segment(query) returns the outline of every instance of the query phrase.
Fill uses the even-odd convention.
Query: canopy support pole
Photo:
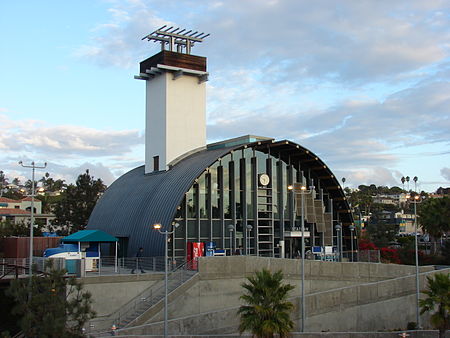
[[[118,256],[117,258],[118,254],[118,243],[116,240],[115,245],[115,272],[116,274],[118,269],[117,268],[118,263],[117,265]]]

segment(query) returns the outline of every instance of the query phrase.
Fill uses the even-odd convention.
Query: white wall
[[[168,165],[171,161],[189,151],[206,145],[206,82],[198,83],[198,78],[194,76],[184,75],[173,80],[173,74],[168,72],[146,81],[146,158],[145,173],[153,172],[153,156],[159,156],[159,170],[166,170]]]

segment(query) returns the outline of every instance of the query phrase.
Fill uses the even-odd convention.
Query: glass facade
[[[300,248],[301,238],[299,234],[302,217],[299,206],[301,199],[296,191],[289,190],[288,186],[296,183],[316,186],[314,191],[308,191],[309,196],[302,196],[306,204],[319,206],[314,210],[330,215],[322,228],[318,227],[312,217],[306,217],[306,208],[304,208],[306,250],[313,245],[332,245],[332,231],[333,215],[332,204],[326,191],[320,190],[320,178],[311,176],[310,170],[303,173],[301,159],[284,161],[275,154],[266,153],[250,147],[236,150],[219,159],[204,171],[186,193],[174,219],[179,225],[174,234],[175,238],[171,243],[171,252],[176,257],[186,257],[188,242],[215,242],[216,248],[224,251],[228,255],[237,251],[241,254],[275,257],[281,257],[284,245],[286,257],[295,257]],[[261,175],[268,175],[268,180],[261,179]]]

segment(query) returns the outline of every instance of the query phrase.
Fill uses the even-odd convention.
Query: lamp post
[[[342,259],[342,244],[341,240],[342,236],[342,227],[340,223],[338,223],[335,225],[336,235],[336,242],[338,253],[338,259],[341,263]]]
[[[247,235],[247,247],[246,254],[249,255],[251,254],[250,247],[251,242],[250,239],[251,231],[253,227],[251,226],[253,225],[248,224],[246,225]]]
[[[417,201],[418,201],[420,197],[419,195],[415,195],[413,199],[414,205],[414,214],[415,248],[415,255],[416,277],[416,320],[418,328],[421,328],[420,317],[419,305],[420,291],[419,275],[418,242],[418,238],[417,210]],[[407,199],[409,199],[413,196],[407,195]],[[417,181],[417,177],[415,177],[415,182]]]
[[[349,226],[350,233],[351,245],[351,261],[354,262],[354,258],[353,241],[353,233],[355,229],[355,227],[353,224]]]
[[[230,233],[230,256],[233,255],[234,249],[234,248],[233,231],[235,230],[235,226],[233,224],[229,224],[228,227],[228,229]]]
[[[33,160],[30,165],[26,165],[21,161],[18,162],[22,167],[27,168],[31,168],[32,170],[32,178],[31,183],[32,181],[31,199],[30,228],[30,232],[29,255],[29,266],[30,288],[31,286],[32,273],[33,257],[33,245],[34,225],[34,208],[35,186],[35,169],[42,169],[46,168],[47,164],[46,161],[43,166],[37,166]],[[31,296],[31,288],[30,290],[30,298]]]
[[[305,248],[304,231],[305,233],[304,224],[305,219],[304,214],[305,214],[304,209],[304,195],[314,192],[314,186],[310,186],[310,190],[307,190],[306,186],[302,185],[296,190],[293,185],[289,185],[287,189],[293,192],[291,193],[297,193],[302,195],[301,202],[301,282],[302,280],[301,289],[302,312],[301,319],[301,332],[305,332],[305,318],[306,314],[305,307],[305,285],[304,287],[305,281]]]
[[[173,224],[172,223],[173,227],[172,231],[162,231],[161,228],[162,228],[161,224],[157,223],[153,225],[153,228],[165,236],[165,241],[164,260],[165,282],[165,287],[164,310],[164,337],[168,337],[168,265],[168,236],[174,233],[176,227],[180,226],[179,225],[178,223]]]

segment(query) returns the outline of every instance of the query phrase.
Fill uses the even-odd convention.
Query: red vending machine
[[[197,261],[198,257],[204,256],[204,243],[202,242],[188,242],[187,245],[187,261],[189,265],[189,268],[193,270],[197,270],[198,268],[198,263]]]

